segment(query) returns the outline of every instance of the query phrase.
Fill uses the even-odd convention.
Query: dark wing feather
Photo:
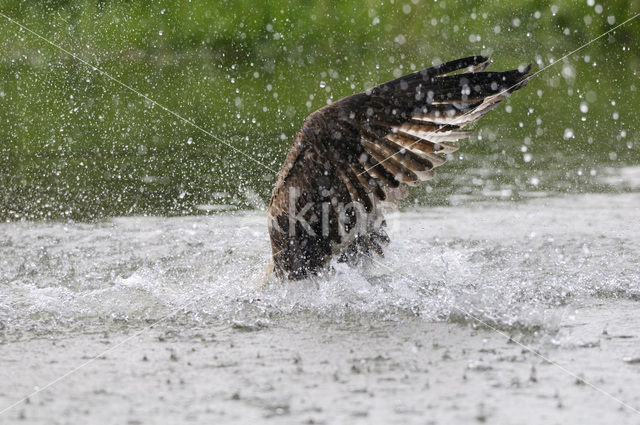
[[[454,152],[458,147],[447,144],[469,136],[472,132],[461,128],[478,120],[512,92],[524,86],[529,79],[529,69],[500,72],[483,72],[489,63],[487,57],[475,56],[449,62],[402,77],[348,97],[315,112],[306,119],[285,161],[274,190],[269,209],[269,224],[275,269],[279,275],[291,278],[302,278],[319,273],[333,255],[351,256],[361,252],[382,252],[382,245],[388,241],[383,229],[384,222],[380,208],[382,201],[394,202],[406,195],[406,187],[434,177],[434,169],[447,161],[441,154]],[[463,70],[468,72],[445,75]]]

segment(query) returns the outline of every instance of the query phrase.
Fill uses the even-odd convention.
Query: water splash
[[[5,337],[46,334],[50,332],[80,329],[105,329],[105,324],[142,325],[171,314],[170,320],[201,327],[222,321],[250,329],[283,320],[400,320],[410,314],[428,321],[447,321],[477,324],[476,318],[501,329],[553,332],[573,305],[588,297],[637,299],[640,295],[640,271],[636,260],[640,255],[637,194],[576,196],[526,202],[414,210],[388,215],[392,241],[384,259],[374,259],[354,268],[336,262],[328,275],[304,281],[283,283],[265,277],[264,268],[269,260],[269,243],[262,213],[228,213],[207,217],[167,218],[136,217],[115,219],[98,223],[11,223],[0,226],[0,320]]]

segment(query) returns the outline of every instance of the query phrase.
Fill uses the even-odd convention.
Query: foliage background
[[[640,1],[538,1],[512,0],[508,2],[434,0],[356,1],[79,1],[36,1],[0,0],[0,12],[106,72],[265,164],[263,168],[56,48],[0,15],[0,220],[55,218],[88,220],[114,215],[210,213],[221,209],[261,207],[267,202],[278,170],[291,141],[305,116],[327,103],[392,78],[451,59],[476,54],[491,55],[496,71],[533,62],[536,71],[640,12]],[[553,193],[615,190],[598,178],[607,168],[637,164],[640,154],[637,118],[640,82],[640,17],[540,73],[528,86],[478,124],[476,133],[430,183],[414,190],[408,202],[427,205],[452,203],[456,199],[519,199]]]

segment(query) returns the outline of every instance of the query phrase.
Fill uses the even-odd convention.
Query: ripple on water
[[[176,311],[170,320],[205,326],[221,320],[250,330],[296,314],[303,320],[396,320],[410,314],[427,320],[472,323],[479,321],[506,329],[554,331],[570,307],[585,297],[612,297],[637,299],[640,295],[640,271],[636,259],[640,257],[640,213],[636,207],[639,197],[634,194],[573,196],[514,203],[423,209],[391,214],[389,232],[393,240],[384,259],[376,258],[357,268],[335,263],[329,275],[311,280],[283,283],[265,277],[263,270],[269,260],[269,245],[263,214],[254,212],[180,218],[123,217],[99,223],[13,223],[0,225],[0,331],[7,335],[33,335],[79,328],[101,329],[114,323],[133,324],[150,323]]]

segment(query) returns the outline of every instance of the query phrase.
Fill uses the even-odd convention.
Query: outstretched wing
[[[343,99],[317,111],[306,119],[285,161],[274,190],[269,210],[269,225],[275,269],[282,276],[301,278],[318,273],[333,255],[359,249],[380,251],[386,236],[382,230],[383,220],[380,208],[381,202],[394,202],[406,195],[406,187],[433,178],[435,168],[447,161],[442,154],[454,152],[458,147],[448,144],[469,136],[472,132],[461,128],[478,120],[512,92],[524,86],[529,79],[527,75],[530,68],[500,72],[484,72],[489,59],[479,55],[446,63],[405,76]],[[448,75],[461,69],[468,72]]]

